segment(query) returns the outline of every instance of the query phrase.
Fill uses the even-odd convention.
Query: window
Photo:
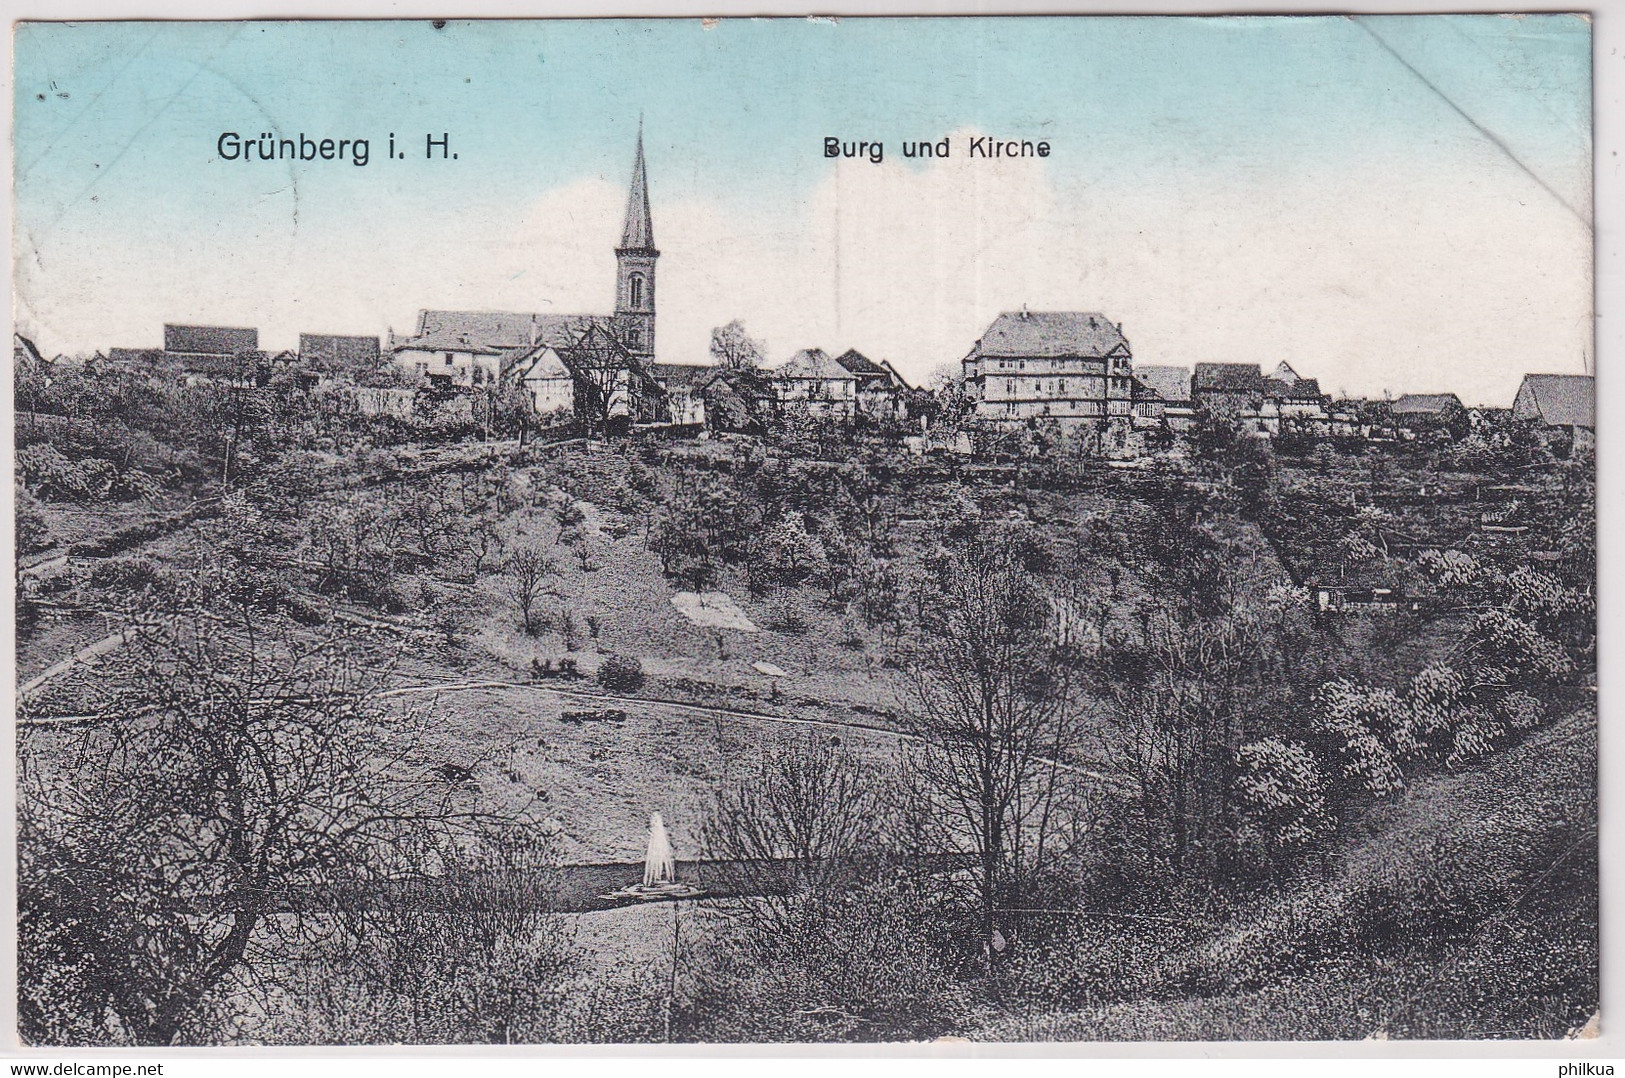
[[[644,280],[640,274],[632,274],[629,279],[629,306],[635,309],[642,308],[644,301]]]
[[[1063,378],[1059,383],[1059,391],[1061,394],[1065,394],[1067,390],[1067,383]]]
[[[1006,379],[1006,392],[1014,396],[1015,390],[1015,381],[1012,377],[1011,379]]]
[[[444,364],[448,366],[453,365],[453,354],[448,352],[444,354]]]
[[[643,343],[641,329],[635,326],[629,328],[627,332],[628,343],[634,347],[642,347]],[[639,278],[634,278],[635,283]]]

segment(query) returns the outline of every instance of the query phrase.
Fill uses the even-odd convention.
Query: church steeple
[[[654,351],[655,308],[655,263],[659,253],[654,244],[642,134],[642,123],[640,118],[633,169],[621,241],[616,249],[617,265],[617,290],[614,321],[623,344],[636,355],[652,358]]]
[[[647,177],[640,120],[633,170],[622,235],[618,250],[623,251],[643,250],[654,251],[652,222],[647,190]]]

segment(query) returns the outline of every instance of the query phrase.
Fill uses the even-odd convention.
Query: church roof
[[[635,158],[622,235],[618,250],[654,250],[654,245],[641,126],[637,138]]]
[[[1089,358],[1104,358],[1120,348],[1126,355],[1128,347],[1119,327],[1098,312],[1022,311],[1001,313],[977,343],[981,356],[1040,357],[1075,356]]]
[[[1593,377],[1584,375],[1542,374],[1527,374],[1514,401],[1513,414],[1516,418],[1538,418],[1548,425],[1595,428],[1595,394]]]
[[[542,314],[527,312],[426,310],[420,310],[415,338],[396,344],[396,349],[448,347],[440,344],[442,334],[454,341],[462,340],[477,346],[483,351],[499,351],[541,343],[562,347],[573,343],[592,325],[607,320],[607,316],[579,314]],[[424,343],[424,339],[434,337],[435,343]]]

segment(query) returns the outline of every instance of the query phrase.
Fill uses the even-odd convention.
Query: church
[[[660,253],[654,242],[642,133],[640,124],[622,233],[616,249],[617,270],[614,314],[550,314],[522,312],[420,310],[414,334],[403,340],[390,336],[389,349],[396,364],[435,383],[450,386],[485,386],[510,379],[529,391],[539,414],[572,414],[592,431],[616,424],[669,421],[666,393],[655,374],[656,264]]]

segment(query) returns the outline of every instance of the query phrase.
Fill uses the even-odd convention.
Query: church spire
[[[642,124],[640,119],[635,158],[622,235],[619,250],[653,250],[654,246],[642,136]]]

